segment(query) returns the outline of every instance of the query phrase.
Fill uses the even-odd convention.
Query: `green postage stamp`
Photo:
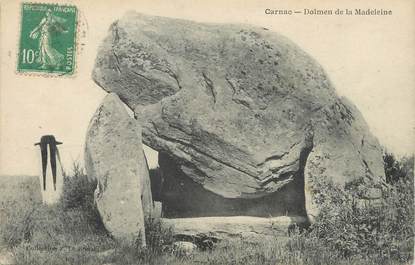
[[[75,66],[76,48],[77,16],[77,7],[69,5],[45,4],[41,3],[23,3],[21,13],[21,26],[17,68],[18,72],[26,73],[31,72],[62,75],[70,75],[74,73]]]

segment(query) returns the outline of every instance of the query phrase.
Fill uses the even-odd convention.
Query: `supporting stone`
[[[145,245],[144,219],[151,214],[153,206],[147,162],[143,151],[141,139],[141,128],[136,120],[129,116],[121,101],[116,94],[109,94],[105,98],[90,122],[86,139],[85,154],[85,164],[88,178],[97,179],[98,184],[95,193],[96,205],[106,228],[116,239],[135,243],[138,239],[141,244]]]

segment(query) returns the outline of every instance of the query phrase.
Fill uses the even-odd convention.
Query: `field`
[[[323,210],[321,216],[310,230],[297,230],[292,232],[290,237],[285,239],[277,238],[265,242],[249,243],[238,241],[222,242],[210,248],[186,253],[177,249],[173,245],[174,238],[170,230],[164,228],[158,220],[147,220],[146,226],[147,248],[115,242],[106,232],[93,203],[93,188],[95,184],[88,181],[80,168],[76,167],[72,176],[65,179],[65,189],[61,201],[54,207],[42,205],[40,196],[38,179],[31,177],[0,177],[0,250],[0,265],[5,255],[11,255],[13,263],[22,265],[49,264],[54,265],[79,264],[102,265],[117,264],[121,265],[138,264],[237,264],[249,265],[260,264],[316,265],[321,264],[413,264],[413,160],[409,159],[400,162],[399,168],[388,175],[392,184],[385,190],[382,204],[375,207],[357,208],[351,202],[351,195],[339,192],[331,183],[322,183],[324,190],[322,196]]]
[[[9,213],[12,208],[18,206],[15,204],[19,201],[25,204],[32,205],[36,204],[41,202],[40,183],[37,177],[25,176],[0,176],[0,228],[3,228],[7,219]],[[5,242],[0,242],[0,246],[5,244]],[[23,205],[20,206],[24,207]]]

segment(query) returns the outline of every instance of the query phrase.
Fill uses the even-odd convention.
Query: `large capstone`
[[[177,185],[181,181],[202,192],[183,195],[187,206],[183,208],[182,214],[187,216],[193,204],[203,207],[205,198],[213,198],[213,205],[225,202],[219,212],[232,215],[230,208],[239,213],[250,213],[250,209],[238,206],[243,204],[256,206],[267,200],[273,202],[267,207],[269,215],[279,215],[286,207],[287,199],[291,194],[310,213],[314,214],[313,197],[313,179],[327,177],[334,182],[342,185],[361,177],[379,182],[384,179],[381,149],[358,110],[346,100],[337,96],[332,84],[319,64],[296,45],[286,38],[265,28],[235,25],[206,24],[168,18],[147,16],[132,12],[113,24],[98,53],[93,74],[94,81],[108,92],[114,92],[134,111],[143,128],[143,140],[145,144],[165,154],[175,169],[166,175],[168,185]],[[296,197],[297,190],[290,187],[294,183],[306,194]],[[177,190],[181,187],[174,187],[165,191]],[[173,216],[180,208],[178,203]],[[168,199],[170,194],[160,194]]]
[[[88,128],[85,150],[85,164],[88,177],[97,180],[97,187],[95,193],[95,201],[103,222],[107,230],[117,239],[125,241],[134,242],[138,239],[145,245],[144,218],[150,216],[153,206],[147,162],[142,148],[141,129],[136,120],[130,117],[122,103],[116,94],[109,94],[105,98],[93,117]]]

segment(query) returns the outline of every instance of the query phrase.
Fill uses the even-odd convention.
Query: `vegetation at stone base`
[[[75,164],[72,177],[65,177],[65,188],[61,201],[55,207],[48,207],[38,202],[19,196],[5,204],[4,209],[6,218],[0,222],[0,237],[12,250],[15,254],[17,264],[69,264],[120,264],[124,265],[143,264],[282,264],[353,264],[411,264],[413,259],[414,219],[414,198],[413,157],[399,160],[388,153],[385,157],[385,168],[388,184],[382,187],[381,198],[374,203],[362,203],[359,199],[362,182],[356,181],[345,191],[323,178],[316,183],[321,186],[317,197],[322,209],[315,223],[309,229],[302,231],[295,229],[288,238],[278,238],[254,244],[244,242],[220,243],[210,250],[204,251],[196,251],[189,256],[181,256],[172,248],[173,236],[171,231],[163,227],[158,219],[146,219],[147,248],[115,242],[106,232],[93,202],[94,181],[88,181],[81,168]]]
[[[308,230],[301,234],[304,244],[311,242],[322,244],[334,254],[339,257],[347,258],[354,257],[366,258],[374,261],[378,264],[393,261],[399,263],[409,263],[413,262],[414,238],[414,185],[413,158],[404,158],[401,162],[395,161],[391,163],[391,155],[385,155],[385,171],[390,172],[390,164],[395,167],[394,171],[400,175],[389,176],[387,185],[377,186],[381,190],[378,200],[361,200],[367,184],[361,179],[351,183],[343,190],[329,181],[322,179],[314,182],[318,189],[317,202],[321,206],[321,211],[315,222]]]
[[[91,231],[101,232],[106,230],[102,222],[96,207],[94,203],[94,191],[97,185],[97,180],[89,180],[78,162],[73,163],[72,173],[71,176],[64,176],[64,189],[58,205],[64,212],[73,211],[77,211],[81,213],[86,220],[86,224],[90,226]]]

